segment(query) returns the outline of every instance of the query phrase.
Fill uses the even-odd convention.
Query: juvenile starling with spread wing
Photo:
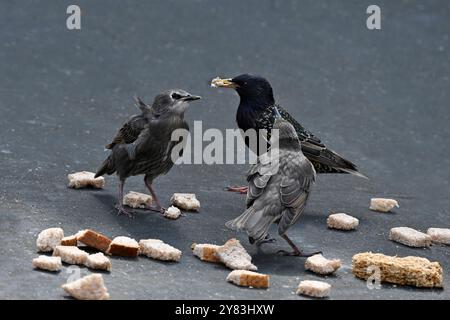
[[[235,89],[240,97],[240,101],[236,116],[238,127],[243,130],[253,129],[258,130],[265,129],[269,134],[274,122],[274,108],[277,107],[282,117],[290,123],[294,127],[301,142],[302,150],[304,154],[313,164],[317,173],[350,173],[361,177],[365,177],[358,170],[355,164],[339,155],[335,152],[324,145],[321,140],[308,131],[298,122],[284,109],[275,102],[272,88],[269,82],[264,78],[247,74],[244,74],[231,79],[225,79],[215,78],[211,83],[213,87],[222,87]],[[230,188],[230,191],[239,191],[246,190],[246,188]]]
[[[274,122],[273,129],[277,129],[279,134],[278,151],[273,144],[270,158],[265,154],[259,157],[257,163],[251,167],[247,177],[248,184],[247,201],[247,210],[240,216],[225,224],[229,229],[245,231],[249,237],[250,242],[258,244],[272,241],[268,235],[269,227],[274,223],[278,223],[278,234],[285,239],[292,248],[292,252],[281,251],[285,254],[297,256],[308,256],[312,255],[300,251],[287,235],[287,230],[299,220],[300,215],[304,212],[311,188],[314,184],[316,172],[313,165],[304,155],[295,129],[289,122],[281,118],[275,106],[274,113],[279,115]]]
[[[143,174],[145,184],[149,190],[156,204],[156,208],[150,206],[148,209],[160,212],[164,211],[152,186],[154,179],[160,175],[166,174],[172,167],[176,159],[173,159],[172,150],[180,141],[172,141],[172,131],[179,129],[189,130],[189,126],[184,119],[184,114],[190,102],[201,98],[198,96],[192,95],[183,90],[176,89],[166,91],[156,96],[151,107],[146,105],[137,98],[137,103],[143,114],[131,117],[123,126],[110,144],[106,147],[111,149],[111,153],[96,173],[96,177],[106,174],[110,175],[116,173],[120,179],[118,199],[118,206],[119,214],[123,213],[132,216],[123,206],[123,191],[125,180],[129,177]]]

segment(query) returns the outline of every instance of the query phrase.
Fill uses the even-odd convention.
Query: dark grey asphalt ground
[[[434,246],[430,249],[411,249],[386,240],[389,229],[396,226],[408,226],[422,230],[432,227],[449,227],[450,53],[450,3],[446,1],[376,1],[382,7],[382,31],[370,31],[365,28],[366,9],[372,1],[77,1],[82,9],[82,31],[67,31],[65,24],[67,6],[75,1],[42,1],[0,2],[0,299],[61,299],[65,297],[59,286],[69,277],[64,270],[56,275],[32,270],[31,261],[36,256],[35,239],[39,231],[47,227],[60,226],[69,234],[88,227],[112,236],[126,235],[136,238],[159,238],[183,250],[183,258],[179,264],[161,263],[142,258],[135,261],[113,258],[113,273],[103,275],[113,299],[304,299],[293,294],[300,279],[321,279],[304,271],[304,258],[278,257],[274,252],[287,246],[281,239],[257,252],[238,234],[262,272],[271,274],[272,286],[267,290],[241,289],[225,282],[228,270],[220,266],[202,263],[191,255],[189,248],[192,242],[222,243],[236,234],[225,229],[224,222],[243,212],[244,196],[224,192],[225,185],[242,184],[247,166],[214,165],[188,165],[174,168],[168,175],[157,180],[156,188],[166,205],[172,192],[196,192],[203,206],[200,214],[188,214],[178,221],[169,221],[155,214],[139,213],[134,220],[115,214],[116,177],[107,177],[107,187],[101,191],[74,191],[66,188],[66,174],[75,171],[96,169],[107,154],[102,149],[124,120],[136,111],[130,98],[136,93],[149,100],[162,89],[180,87],[205,98],[188,111],[188,121],[202,120],[204,128],[235,128],[234,115],[239,100],[234,92],[209,88],[208,81],[215,76],[232,76],[246,72],[262,74],[272,82],[278,101],[329,146],[358,164],[371,179],[367,181],[349,176],[320,176],[305,214],[290,232],[291,237],[306,250],[323,249],[325,256],[342,259],[344,266],[335,276],[325,279],[333,285],[331,299],[449,299],[450,247]],[[364,282],[351,276],[351,258],[353,254],[370,250],[392,255],[418,255],[440,262],[445,271],[445,290],[423,290],[384,285],[381,290],[369,290]],[[327,230],[326,221],[329,210],[346,212],[360,218],[360,227],[356,232],[345,233]],[[375,195],[398,198],[401,208],[392,214],[379,214],[368,210],[369,199]],[[132,178],[127,185],[128,190],[145,191],[141,178]],[[91,272],[82,268],[83,276]]]

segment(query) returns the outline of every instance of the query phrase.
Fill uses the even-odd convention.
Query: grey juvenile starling
[[[123,213],[132,216],[123,206],[123,191],[125,180],[129,177],[144,174],[144,181],[156,204],[156,208],[151,207],[147,209],[163,212],[164,211],[152,187],[153,180],[160,175],[166,174],[172,167],[176,159],[172,159],[172,148],[180,142],[171,140],[172,132],[177,129],[190,129],[183,117],[190,101],[199,100],[200,96],[194,96],[183,90],[175,89],[166,91],[156,96],[151,107],[146,105],[137,98],[137,102],[142,111],[141,115],[132,116],[121,128],[111,143],[105,147],[111,148],[111,153],[96,173],[96,177],[106,174],[110,175],[116,172],[120,180],[118,199],[118,206],[119,214]]]
[[[366,177],[358,172],[356,165],[342,157],[332,150],[327,148],[321,141],[321,140],[308,131],[299,123],[284,109],[275,102],[271,85],[266,79],[258,76],[244,74],[231,79],[222,79],[218,78],[213,80],[212,85],[216,87],[232,88],[235,89],[240,97],[240,101],[236,116],[238,127],[243,130],[253,129],[257,130],[266,129],[269,134],[274,122],[274,108],[277,107],[282,117],[293,125],[301,142],[303,153],[313,164],[317,173],[350,173],[359,176]],[[231,191],[241,191],[246,189],[238,188],[230,188]]]
[[[248,184],[247,201],[247,210],[241,215],[235,219],[226,223],[227,227],[234,230],[241,230],[246,232],[251,243],[259,244],[273,241],[268,235],[269,227],[274,223],[278,223],[278,234],[285,239],[292,248],[292,252],[281,251],[285,254],[299,256],[308,256],[312,255],[300,251],[297,247],[288,237],[286,233],[290,226],[296,223],[305,208],[311,188],[314,184],[316,172],[313,165],[304,155],[295,129],[290,123],[280,117],[274,121],[273,129],[279,129],[279,144],[277,161],[268,161],[265,155],[259,157],[257,163],[251,167],[247,177]],[[274,112],[279,114],[275,107]]]

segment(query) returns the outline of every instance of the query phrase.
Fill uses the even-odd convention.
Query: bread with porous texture
[[[164,213],[164,217],[165,217],[168,219],[175,220],[179,218],[181,214],[181,210],[174,206],[170,206]]]
[[[308,257],[305,263],[305,269],[321,275],[326,275],[331,274],[338,270],[341,266],[341,260],[337,259],[330,260],[325,258],[322,254],[317,254],[310,257]]]
[[[75,246],[58,246],[54,249],[53,254],[53,256],[59,256],[63,262],[70,264],[83,265],[85,265],[86,262],[89,254]]]
[[[77,236],[76,235],[72,235],[70,236],[69,236],[62,238],[60,245],[67,246],[77,246],[78,244]]]
[[[446,228],[430,228],[427,230],[427,234],[431,237],[433,242],[448,245],[450,245],[450,229]]]
[[[36,245],[38,249],[39,252],[49,252],[53,251],[55,247],[60,245],[62,240],[64,237],[64,232],[62,228],[47,228],[49,229],[42,230],[39,234],[36,241]]]
[[[359,224],[359,220],[356,218],[344,213],[338,213],[334,214],[331,214],[327,219],[327,224],[329,228],[341,230],[352,230],[356,229]]]
[[[79,189],[82,188],[90,188],[88,187],[100,189],[104,187],[105,185],[105,181],[104,177],[99,177],[95,178],[95,173],[86,171],[81,171],[83,172],[78,172],[70,174],[68,174],[69,185],[67,185],[71,188]]]
[[[389,239],[396,242],[412,247],[429,247],[432,243],[432,237],[429,235],[408,227],[397,227],[390,230]]]
[[[180,261],[182,253],[179,249],[174,248],[174,247],[169,245],[158,239],[145,239],[139,241],[140,250],[140,254],[144,255],[150,258],[165,261]]]
[[[136,257],[138,256],[140,247],[137,241],[131,238],[123,236],[120,236],[113,239],[108,248],[107,253],[111,255],[121,256],[126,257]]]
[[[59,271],[62,267],[62,262],[60,257],[54,257],[50,256],[40,255],[39,257],[32,260],[32,264],[34,268],[50,271]]]
[[[354,255],[352,259],[352,272],[357,277],[366,280],[374,274],[374,268],[379,268],[380,281],[400,285],[406,285],[431,288],[435,287],[439,288],[443,286],[443,272],[442,268],[438,262],[430,262],[428,259],[414,256],[401,257],[391,256],[377,253],[365,252]]]
[[[149,195],[133,191],[131,191],[125,195],[123,199],[123,204],[132,208],[139,208],[144,209],[148,206],[151,206],[153,199],[151,195]]]
[[[172,204],[173,205],[183,210],[190,211],[194,211],[198,212],[200,209],[200,203],[197,199],[195,194],[183,193],[174,193],[170,200]]]
[[[109,258],[105,256],[102,252],[97,253],[89,255],[86,262],[85,266],[91,269],[95,269],[102,270],[111,271],[111,262]]]
[[[216,263],[221,262],[219,257],[218,254],[218,250],[221,246],[210,244],[198,244],[194,243],[193,245],[192,243],[191,249],[193,250],[193,254],[199,258],[203,261],[213,262]]]
[[[78,241],[86,245],[87,246],[97,249],[103,252],[107,251],[110,245],[112,240],[102,234],[92,230],[88,229],[84,230],[80,230],[76,235]]]
[[[235,284],[239,286],[242,286],[256,288],[269,288],[269,277],[268,275],[255,272],[246,270],[233,270],[227,277],[227,281]]]
[[[305,280],[300,282],[296,292],[297,294],[302,295],[318,298],[324,298],[329,296],[331,288],[331,285],[325,282],[321,281],[307,280]]]
[[[372,198],[370,202],[370,206],[369,209],[375,211],[382,212],[387,213],[385,212],[390,212],[394,207],[399,208],[399,204],[398,204],[397,200],[392,199],[380,198]]]
[[[104,284],[103,278],[101,274],[92,274],[72,282],[62,285],[62,287],[65,291],[67,293],[74,298],[80,300],[106,300],[110,298],[110,296]]]
[[[257,267],[251,262],[252,259],[245,249],[240,243],[239,240],[233,238],[229,240],[222,246],[218,248],[217,253],[221,262],[225,264],[228,268],[236,270],[245,270],[256,271]]]

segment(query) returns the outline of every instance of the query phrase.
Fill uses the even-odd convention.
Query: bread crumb
[[[374,211],[383,212],[385,213],[390,211],[395,207],[399,208],[399,205],[397,201],[393,199],[379,198],[372,198],[370,202],[370,206],[369,209]]]
[[[49,228],[40,232],[37,238],[36,243],[39,252],[49,252],[53,251],[55,247],[60,245],[63,238],[64,238],[64,234],[63,229],[59,228]]]
[[[61,257],[53,257],[49,256],[41,255],[39,257],[32,260],[32,263],[33,267],[44,270],[51,271],[59,271],[62,267]]]
[[[88,246],[99,250],[105,252],[107,251],[112,240],[102,234],[97,232],[90,229],[86,229],[78,232],[76,235],[78,241]]]
[[[76,299],[81,300],[106,300],[110,298],[110,296],[104,284],[103,278],[101,274],[93,274],[84,277],[72,282],[62,285],[62,287],[68,294]]]
[[[105,181],[104,177],[100,177],[94,178],[95,177],[95,173],[86,171],[81,171],[83,172],[78,172],[70,174],[68,174],[69,185],[67,185],[71,188],[79,189],[80,188],[86,188],[90,187],[100,189],[104,187],[105,185]]]
[[[221,262],[225,264],[228,268],[238,270],[249,270],[253,271],[257,270],[257,267],[251,263],[252,258],[251,257],[240,243],[239,240],[233,238],[229,240],[222,246],[217,250],[218,255]]]
[[[179,261],[181,258],[182,252],[179,250],[167,244],[160,240],[156,239],[145,239],[139,241],[140,250],[140,254],[146,255],[147,257],[159,260],[166,261]]]
[[[169,218],[167,219],[175,220],[179,218],[181,214],[181,212],[177,207],[173,206],[170,206],[164,213],[164,217]]]
[[[53,256],[59,256],[63,262],[70,264],[85,265],[86,262],[88,257],[88,253],[79,249],[78,247],[74,246],[56,246],[53,252]]]
[[[319,281],[309,280],[305,280],[300,282],[297,290],[296,293],[300,295],[304,295],[317,298],[321,298],[328,297],[331,289],[331,285],[325,282]]]
[[[318,274],[325,275],[331,274],[338,270],[341,266],[341,260],[337,259],[331,260],[324,258],[322,254],[317,254],[315,255],[310,257],[306,260],[305,265],[305,269],[313,272]]]
[[[426,233],[430,236],[431,236],[433,242],[448,245],[450,245],[450,229],[446,228],[429,228]]]
[[[327,224],[329,228],[349,231],[347,230],[352,230],[356,229],[359,224],[359,220],[356,218],[344,213],[337,213],[335,214],[331,214],[327,219]]]
[[[193,251],[193,254],[199,258],[203,261],[213,262],[215,263],[220,262],[220,259],[217,252],[220,247],[221,246],[210,244],[196,244],[194,243],[191,247]]]
[[[269,276],[265,274],[258,273],[246,270],[234,270],[227,276],[226,280],[239,286],[243,286],[257,288],[269,288]]]
[[[77,246],[78,244],[77,236],[76,235],[72,235],[70,236],[64,237],[61,241],[60,245],[67,246]]]
[[[128,257],[137,257],[139,253],[139,245],[136,240],[133,239],[128,237],[122,236],[120,236],[113,239],[108,248],[107,253],[111,255],[114,255]]]
[[[173,205],[183,210],[190,211],[194,211],[198,212],[200,209],[200,203],[197,199],[195,194],[183,193],[174,193],[170,200],[172,204]]]
[[[102,270],[111,271],[111,262],[109,258],[105,256],[102,252],[97,253],[89,255],[86,262],[86,267],[93,269],[97,269]]]
[[[390,230],[389,239],[396,242],[412,247],[429,247],[432,243],[432,237],[424,233],[418,231],[414,229],[407,227],[397,227]]]
[[[151,205],[153,201],[152,197],[149,195],[133,191],[131,191],[125,195],[123,199],[123,204],[132,208],[136,208],[145,209],[146,207]]]

